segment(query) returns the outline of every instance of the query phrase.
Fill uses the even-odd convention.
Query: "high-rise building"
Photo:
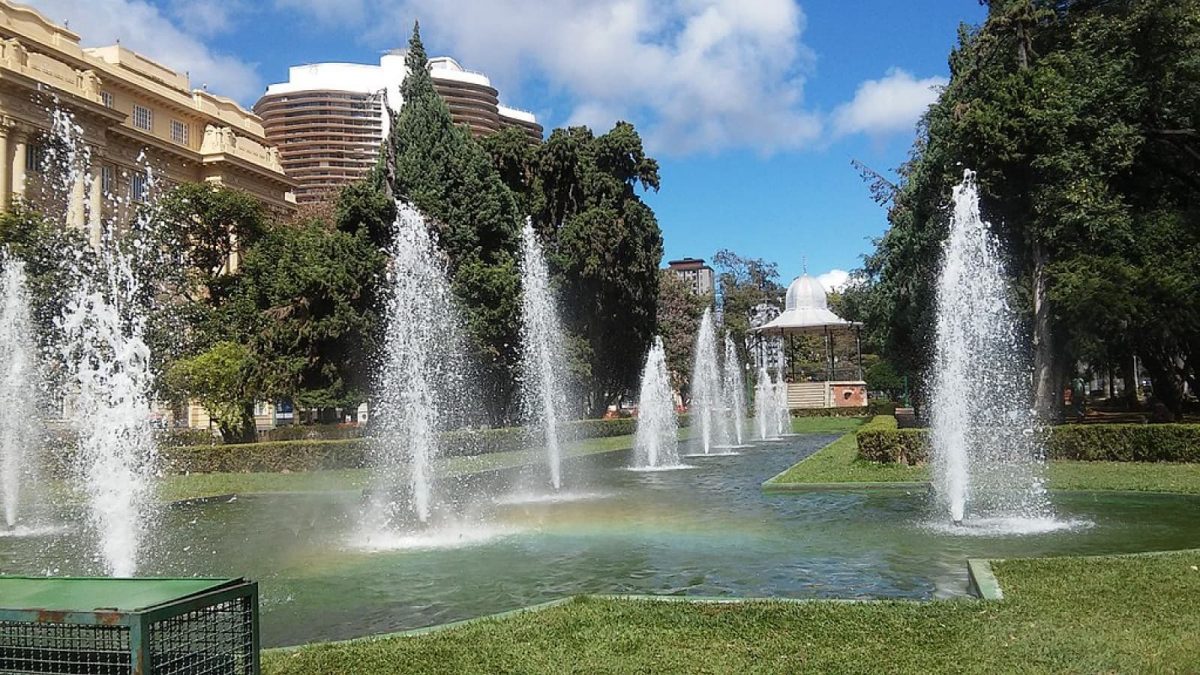
[[[191,88],[188,76],[121,46],[81,49],[79,36],[28,6],[0,1],[0,209],[7,209],[11,201],[21,200],[53,214],[59,208],[70,225],[88,230],[96,242],[104,218],[128,216],[125,211],[146,198],[149,168],[161,189],[180,182],[205,182],[239,188],[259,198],[274,211],[291,213],[296,207],[289,193],[296,184],[285,176],[277,151],[268,144],[260,119],[228,98]],[[52,167],[56,140],[52,133],[55,113],[69,115],[90,156],[90,173],[65,186]]]
[[[288,81],[271,85],[253,108],[264,120],[267,138],[280,148],[284,170],[301,185],[296,194],[298,202],[320,201],[336,188],[363,177],[376,162],[380,145],[387,133],[390,120],[386,109],[398,110],[403,102],[399,89],[407,72],[403,50],[384,55],[378,65],[347,63],[321,63],[290,67]],[[475,137],[493,133],[507,127],[521,128],[532,140],[541,141],[543,131],[533,114],[499,104],[498,93],[485,75],[466,70],[450,57],[431,58],[428,66],[436,91],[445,100],[455,123],[467,126]]]
[[[685,258],[668,262],[668,269],[681,279],[688,283],[693,293],[700,295],[712,294],[715,289],[713,268],[705,264],[704,259],[692,258]]]

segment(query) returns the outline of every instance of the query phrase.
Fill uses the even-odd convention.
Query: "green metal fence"
[[[259,671],[259,641],[257,583],[240,579],[119,579],[0,577],[0,674],[139,675],[257,675]]]

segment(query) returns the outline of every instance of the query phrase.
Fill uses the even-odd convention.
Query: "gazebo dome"
[[[805,273],[792,281],[786,292],[784,311],[773,320],[751,331],[756,333],[782,335],[797,334],[822,334],[834,330],[855,330],[859,324],[841,318],[829,309],[826,292],[821,282]]]
[[[785,311],[799,309],[811,309],[828,310],[827,296],[826,291],[818,280],[808,275],[808,273],[794,279],[787,289],[785,300]]]

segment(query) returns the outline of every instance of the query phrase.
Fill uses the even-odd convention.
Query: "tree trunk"
[[[1177,419],[1181,413],[1183,404],[1182,385],[1174,359],[1170,356],[1162,357],[1152,352],[1148,352],[1143,357],[1143,363],[1150,376],[1154,400],[1166,408],[1172,418]]]
[[[1034,324],[1033,336],[1034,358],[1034,406],[1038,417],[1044,421],[1051,421],[1057,418],[1060,397],[1059,384],[1055,366],[1055,356],[1049,304],[1047,296],[1046,278],[1047,256],[1040,242],[1035,241],[1033,248],[1034,263],[1033,280]]]
[[[1124,405],[1131,410],[1136,410],[1138,406],[1138,384],[1136,372],[1136,356],[1132,355],[1128,355],[1123,359],[1121,368],[1123,383],[1123,393]]]

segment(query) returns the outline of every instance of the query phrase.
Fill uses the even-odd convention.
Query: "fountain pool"
[[[727,457],[713,457],[688,470],[644,473],[628,470],[628,451],[564,461],[564,471],[594,498],[565,502],[492,505],[482,526],[440,531],[440,537],[401,543],[387,551],[353,547],[362,495],[354,492],[258,495],[179,505],[164,510],[157,543],[148,552],[139,573],[246,575],[261,581],[264,646],[276,646],[394,631],[489,614],[578,593],[632,593],[809,598],[933,598],[966,594],[966,558],[1126,552],[1192,547],[1200,540],[1199,497],[1128,493],[1052,493],[1057,516],[1064,521],[1087,521],[1071,530],[1021,536],[963,536],[953,531],[925,491],[823,492],[771,495],[759,491],[760,482],[832,440],[830,436],[804,436]],[[84,574],[96,571],[87,547],[75,547],[76,532],[50,529],[41,536],[0,537],[0,572]],[[521,477],[507,472],[472,477],[486,493],[501,495]]]

